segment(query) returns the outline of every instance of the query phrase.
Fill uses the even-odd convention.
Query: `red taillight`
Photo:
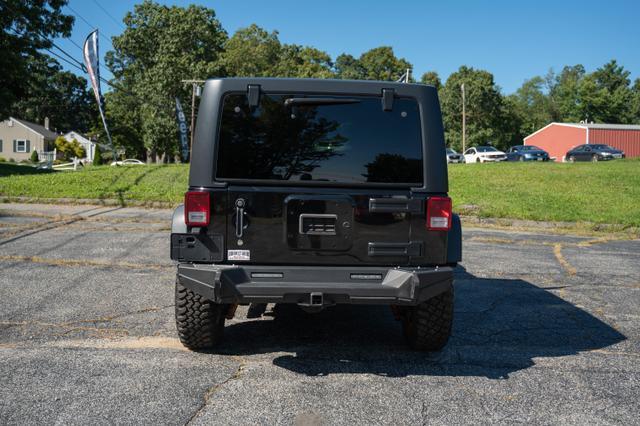
[[[427,202],[427,229],[430,230],[447,231],[451,229],[452,207],[452,203],[450,197],[430,197]]]
[[[185,194],[185,223],[189,226],[207,226],[210,221],[210,195],[208,192],[196,191],[190,191]]]

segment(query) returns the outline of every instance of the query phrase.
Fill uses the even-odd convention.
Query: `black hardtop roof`
[[[393,89],[398,96],[416,96],[419,92],[436,91],[435,87],[422,84],[366,80],[313,79],[309,78],[256,78],[242,77],[240,78],[213,78],[206,81],[205,86],[217,86],[225,91],[240,90],[246,90],[247,85],[259,85],[261,91],[292,91],[326,93],[338,93],[342,92],[356,94],[380,94],[383,89]]]

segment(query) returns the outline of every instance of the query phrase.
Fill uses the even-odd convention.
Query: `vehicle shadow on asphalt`
[[[268,353],[276,354],[273,364],[296,373],[312,376],[335,374],[372,374],[394,377],[413,375],[456,376],[479,376],[496,379],[507,378],[511,373],[533,366],[537,357],[560,357],[603,348],[625,340],[625,336],[593,315],[544,289],[520,279],[494,279],[478,278],[462,270],[457,272],[455,286],[455,317],[452,337],[444,350],[437,353],[422,353],[410,350],[403,341],[400,323],[394,319],[388,307],[374,306],[337,306],[316,314],[306,314],[293,305],[278,306],[274,313],[274,321],[247,321],[228,325],[225,330],[225,344],[219,353],[241,355]],[[280,352],[294,352],[295,354],[277,355]]]

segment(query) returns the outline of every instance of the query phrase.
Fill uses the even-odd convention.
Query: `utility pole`
[[[182,83],[188,84],[192,84],[192,90],[191,113],[190,136],[189,154],[192,150],[194,134],[195,110],[195,100],[197,88],[199,84],[205,83],[205,80],[197,80],[193,79],[191,80],[182,80]]]
[[[462,100],[462,152],[463,154],[466,150],[466,104],[465,87],[464,83],[461,84]]]

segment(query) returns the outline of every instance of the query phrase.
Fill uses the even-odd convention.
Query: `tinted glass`
[[[478,152],[493,152],[497,151],[494,147],[482,146],[476,148]]]
[[[357,183],[402,183],[421,184],[423,180],[421,131],[418,106],[415,100],[395,99],[392,111],[383,111],[380,97],[331,97],[348,103],[285,105],[285,101],[294,95],[261,95],[259,107],[249,108],[246,94],[230,94],[224,98],[218,153],[217,177],[259,180],[314,181]],[[330,97],[321,97],[325,101]]]

